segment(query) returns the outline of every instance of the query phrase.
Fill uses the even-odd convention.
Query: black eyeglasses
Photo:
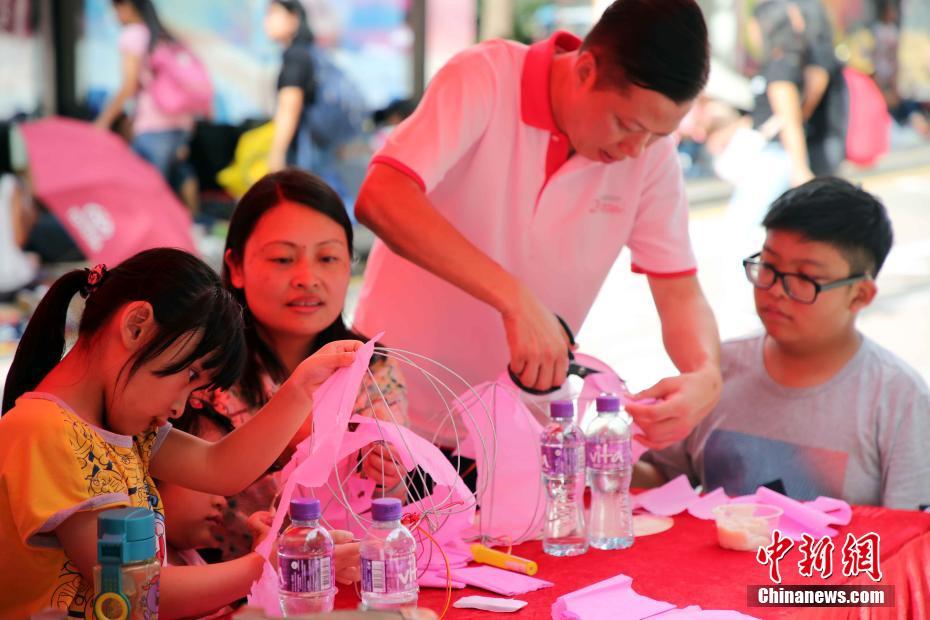
[[[797,273],[788,273],[780,272],[769,264],[759,260],[761,252],[743,260],[746,277],[757,289],[767,290],[773,287],[777,280],[781,280],[782,286],[787,296],[796,301],[806,304],[813,304],[821,292],[855,283],[870,277],[867,273],[854,275],[846,278],[826,283],[820,283],[805,275]]]

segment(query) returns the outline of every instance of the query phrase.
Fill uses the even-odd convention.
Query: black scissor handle
[[[553,387],[545,390],[541,390],[523,385],[515,372],[508,366],[508,373],[510,378],[516,386],[526,393],[533,395],[546,395],[556,392],[561,386],[557,387]],[[567,351],[569,361],[574,360],[574,355],[572,349],[576,344],[573,332],[565,320],[560,316],[556,314],[555,316],[566,334],[568,336],[570,347]]]

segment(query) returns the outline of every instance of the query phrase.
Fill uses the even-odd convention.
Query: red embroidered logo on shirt
[[[618,214],[622,213],[621,198],[616,196],[603,196],[596,199],[593,204],[589,209],[589,213],[605,213]]]

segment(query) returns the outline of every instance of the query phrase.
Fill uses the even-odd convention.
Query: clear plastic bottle
[[[591,502],[588,526],[588,538],[591,546],[600,549],[618,549],[630,547],[634,541],[632,522],[632,508],[629,489],[632,475],[632,460],[630,426],[625,413],[621,415],[622,408],[618,397],[611,394],[604,394],[596,398],[597,417],[589,425],[586,440],[586,457],[588,480],[591,487]]]
[[[94,568],[94,580],[96,595],[94,602],[94,617],[101,619],[122,619],[131,620],[154,619],[158,617],[160,563],[157,557],[157,539],[155,533],[155,517],[152,510],[136,507],[105,510],[98,515],[98,563]]]
[[[373,522],[360,544],[361,568],[361,586],[362,608],[366,610],[396,610],[401,608],[416,607],[418,596],[416,553],[416,542],[412,534],[400,521],[402,514],[401,501],[395,498],[380,498],[373,500],[371,510]]]
[[[335,569],[333,558],[334,544],[329,532],[318,523],[321,515],[320,501],[315,498],[297,498],[291,500],[289,513],[292,524],[280,535],[278,542],[279,595],[282,613],[287,617],[310,613],[332,612],[336,590],[334,583]]]
[[[588,547],[584,519],[585,457],[585,436],[574,423],[574,407],[570,401],[553,401],[550,405],[551,424],[547,425],[541,436],[542,481],[546,495],[546,514],[544,523],[543,548],[546,553],[555,556],[573,556],[585,553]]]

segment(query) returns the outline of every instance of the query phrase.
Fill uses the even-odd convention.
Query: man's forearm
[[[663,343],[672,361],[681,372],[693,372],[708,368],[713,368],[719,371],[720,357],[719,333],[713,313],[702,292],[696,278],[692,276],[687,278],[677,278],[667,281],[657,278],[650,278],[650,285],[662,325]]]
[[[505,314],[509,311],[520,284],[512,275],[468,240],[444,217],[434,208],[418,185],[405,174],[384,164],[375,164],[360,191],[356,212],[360,221],[374,231],[394,252]]]

